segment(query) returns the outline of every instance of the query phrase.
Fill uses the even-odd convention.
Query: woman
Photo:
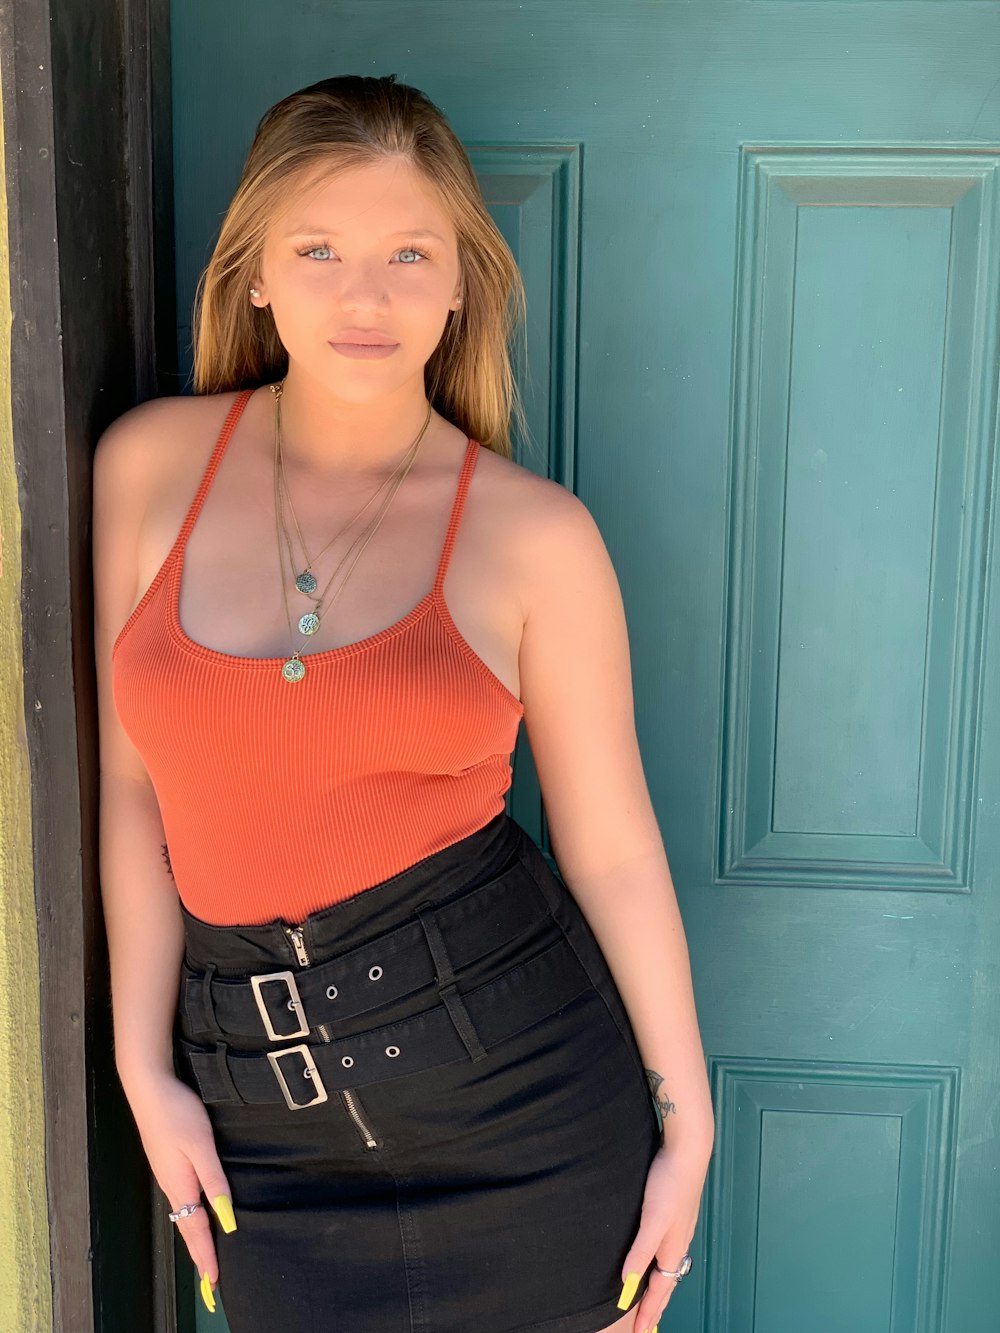
[[[507,349],[525,298],[513,257],[488,214],[467,156],[436,106],[395,79],[329,78],[284,98],[263,117],[197,296],[194,397],[158,398],[126,413],[101,436],[95,462],[94,558],[101,723],[101,873],[110,955],[117,1067],[151,1165],[214,1309],[217,1283],[232,1333],[308,1333],[316,1328],[561,1333],[652,1329],[686,1270],[712,1144],[713,1123],[684,935],[636,744],[625,617],[615,573],[591,514],[568,490],[512,462],[507,425],[517,406]],[[524,717],[560,875],[505,809],[512,749]]]

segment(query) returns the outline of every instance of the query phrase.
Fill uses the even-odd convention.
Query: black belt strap
[[[436,920],[433,902],[427,901],[415,909],[427,940],[428,948],[434,963],[439,994],[448,1011],[454,1026],[473,1062],[485,1058],[487,1052],[480,1040],[456,983],[453,962],[448,953],[440,926]]]
[[[334,1091],[360,1087],[469,1058],[469,1051],[459,1034],[446,1002],[398,1022],[324,1043],[303,1043],[254,1054],[228,1050],[224,1041],[209,1049],[199,1048],[180,1037],[178,1045],[203,1101],[269,1105],[283,1101],[293,1110],[322,1102]],[[568,939],[564,936],[530,959],[509,969],[498,977],[462,995],[461,1000],[479,1042],[485,1050],[564,1007],[593,984]]]
[[[436,908],[425,902],[418,911],[420,918],[325,962],[298,967],[290,946],[290,969],[257,974],[257,989],[250,979],[229,980],[216,976],[214,963],[197,972],[185,961],[182,969],[180,1002],[189,1033],[214,1037],[219,1034],[281,1042],[308,1035],[321,1024],[351,1018],[405,996],[438,980],[439,989],[448,987],[451,968],[460,968],[514,939],[547,916],[548,904],[519,862],[501,876]],[[272,1031],[266,1028],[261,1008],[265,1009]]]

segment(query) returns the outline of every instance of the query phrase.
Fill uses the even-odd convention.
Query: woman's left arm
[[[655,1102],[662,1117],[663,1146],[650,1175],[641,1228],[622,1272],[643,1270],[655,1253],[658,1265],[675,1270],[693,1233],[714,1139],[713,1108],[696,1014],[688,950],[664,846],[647,787],[636,734],[627,623],[617,577],[599,529],[583,502],[557,483],[538,478],[541,484],[523,548],[524,624],[519,661],[524,720],[541,789],[552,850],[561,875],[587,919],[606,958],[628,1012]],[[653,1327],[675,1284],[654,1272],[634,1327]]]

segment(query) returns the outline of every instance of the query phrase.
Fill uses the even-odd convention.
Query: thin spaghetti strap
[[[481,445],[470,437],[468,441],[464,460],[457,486],[450,519],[438,565],[433,591],[437,596],[441,595],[449,561],[461,519],[472,475]]]
[[[175,551],[182,549],[197,518],[226,447],[248,401],[254,390],[250,388],[242,391],[234,401],[225,419],[194,498],[190,506],[175,543]]]
[[[187,540],[224,450],[253,390],[241,391],[230,407],[196,493],[171,548],[145,592],[118,633],[112,647],[112,658],[116,655],[120,644],[161,585],[167,581],[168,597],[173,599],[173,610],[167,612],[179,622],[177,604],[182,561]]]

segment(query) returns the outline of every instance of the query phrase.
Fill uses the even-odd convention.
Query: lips
[[[386,346],[393,346],[398,345],[395,340],[387,335],[376,331],[354,330],[347,330],[329,340],[335,345]]]
[[[347,358],[372,360],[390,358],[400,346],[394,343],[384,344],[340,342],[341,343],[332,342],[329,346],[340,355]]]

